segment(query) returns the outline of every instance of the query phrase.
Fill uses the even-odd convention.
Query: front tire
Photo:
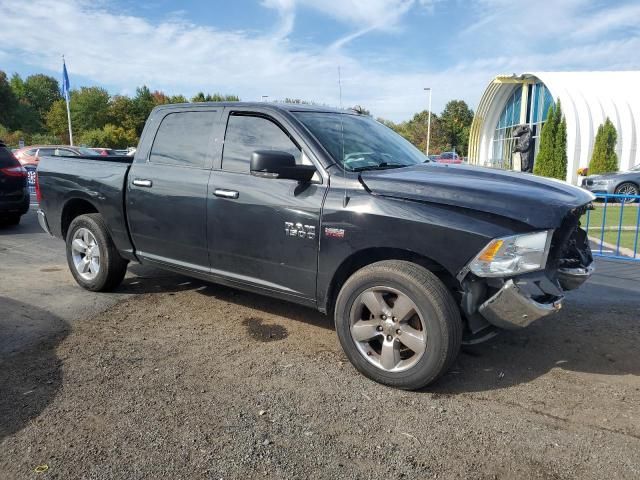
[[[462,337],[462,323],[457,305],[446,287],[434,274],[423,267],[409,262],[396,260],[378,262],[363,268],[355,273],[345,282],[336,300],[335,317],[336,330],[342,347],[352,364],[363,374],[374,381],[397,388],[413,390],[427,386],[448,370],[459,353]]]
[[[76,281],[82,287],[91,291],[111,291],[119,285],[125,276],[128,262],[120,257],[100,214],[86,214],[77,217],[72,221],[68,229],[66,243],[67,259],[70,270]]]

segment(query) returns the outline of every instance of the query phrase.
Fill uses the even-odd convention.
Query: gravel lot
[[[564,311],[521,332],[505,334],[487,344],[464,350],[452,371],[427,392],[402,392],[383,387],[364,379],[348,363],[326,318],[310,309],[181,277],[129,278],[117,298],[99,305],[98,312],[71,319],[62,308],[50,309],[46,297],[21,296],[12,288],[0,257],[0,349],[0,477],[4,479],[271,478],[581,478],[640,478],[640,298],[636,292],[601,276],[571,296]],[[74,302],[93,301],[94,294],[72,289],[72,277],[57,264],[45,265],[32,281],[54,281]],[[48,465],[46,473],[33,472],[38,465]]]

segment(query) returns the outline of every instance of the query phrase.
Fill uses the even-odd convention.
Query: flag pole
[[[66,69],[66,65],[64,55],[62,55],[63,63],[63,89],[65,97],[67,114],[69,135],[70,145],[72,146],[74,145],[73,140],[70,112],[70,108],[69,101],[70,103],[69,92],[69,84],[68,75]]]

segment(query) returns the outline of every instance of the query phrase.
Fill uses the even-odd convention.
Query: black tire
[[[12,216],[5,217],[1,219],[0,220],[0,225],[3,226],[15,226],[19,224],[21,219],[21,215],[10,215]]]
[[[391,260],[374,263],[357,271],[344,284],[337,297],[334,318],[338,337],[345,353],[355,368],[367,377],[379,383],[402,389],[413,390],[422,388],[432,383],[450,368],[460,351],[463,327],[459,310],[452,296],[445,286],[433,273],[418,265],[404,261]],[[425,324],[426,336],[426,348],[415,364],[406,370],[397,372],[387,371],[371,363],[359,349],[351,333],[351,314],[354,304],[363,292],[378,286],[386,287],[397,290],[409,298],[417,308]]]
[[[616,187],[615,194],[619,194],[638,195],[639,191],[638,187],[635,183],[631,182],[624,182]],[[620,203],[634,203],[638,200],[634,198],[635,199],[620,199]]]
[[[126,273],[128,262],[120,256],[112,240],[105,223],[100,214],[86,214],[77,217],[72,221],[67,232],[66,245],[67,259],[70,271],[78,284],[85,289],[92,291],[110,291],[116,288],[122,281]],[[100,251],[100,265],[96,277],[92,279],[83,278],[73,262],[72,242],[75,234],[81,228],[87,229],[94,236]]]

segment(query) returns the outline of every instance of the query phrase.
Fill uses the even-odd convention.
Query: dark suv
[[[29,191],[27,185],[27,172],[7,147],[0,141],[0,225],[15,225],[19,223],[20,217],[28,211],[30,202]]]

